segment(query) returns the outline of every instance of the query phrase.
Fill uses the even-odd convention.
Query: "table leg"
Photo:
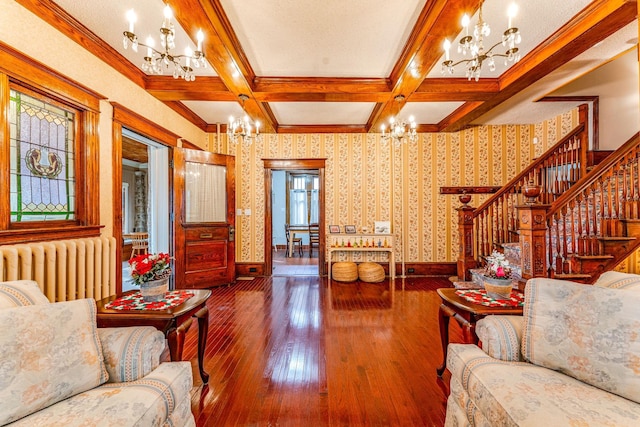
[[[168,342],[171,360],[174,361],[181,361],[184,343],[184,340],[186,333],[191,325],[193,319],[189,319],[183,323],[176,328],[172,328],[167,331],[166,335]]]
[[[208,332],[209,314],[209,309],[205,306],[196,313],[195,316],[198,320],[198,360],[199,372],[202,380],[205,385],[209,381],[209,376],[204,369],[204,353],[206,348],[206,344]]]
[[[437,375],[441,378],[446,368],[447,349],[449,338],[449,319],[456,313],[444,304],[441,304],[439,308],[439,328],[440,332],[441,344],[443,355],[443,360],[441,364],[437,369]]]

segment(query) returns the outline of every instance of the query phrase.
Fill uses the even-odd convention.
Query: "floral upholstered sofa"
[[[68,302],[50,303],[34,281],[0,282],[0,421],[0,425],[27,426],[195,426],[190,403],[190,394],[193,382],[190,362],[160,363],[160,357],[165,345],[163,334],[152,327],[96,328],[96,308],[94,299],[82,299]]]
[[[640,426],[640,276],[608,271],[601,276],[594,286],[549,279],[532,279],[526,282],[524,316],[489,316],[478,322],[476,330],[482,346],[450,343],[446,366],[451,373],[450,392],[447,405],[445,426],[616,426]]]

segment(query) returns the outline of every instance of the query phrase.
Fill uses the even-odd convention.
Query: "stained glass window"
[[[41,100],[12,89],[10,95],[10,198],[11,222],[63,220],[75,220],[75,170],[74,166],[75,112]]]

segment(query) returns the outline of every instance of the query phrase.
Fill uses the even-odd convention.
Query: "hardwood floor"
[[[185,359],[192,362],[195,386],[192,392],[192,409],[199,426],[442,426],[449,379],[437,380],[436,369],[442,356],[439,339],[437,312],[440,301],[434,289],[451,286],[447,278],[415,278],[372,284],[360,282],[349,284],[332,282],[329,288],[326,279],[310,276],[264,278],[238,282],[230,287],[214,288],[208,303],[210,311],[209,333],[205,356],[205,369],[210,375],[209,385],[202,385],[197,369],[196,352],[197,326],[191,327],[185,342]],[[451,322],[452,341],[461,341],[461,334],[456,322]]]

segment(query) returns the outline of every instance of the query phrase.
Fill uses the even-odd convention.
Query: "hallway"
[[[208,306],[210,311],[209,334],[205,355],[205,370],[211,375],[209,385],[203,386],[197,373],[196,350],[197,327],[191,327],[185,342],[185,359],[191,360],[194,370],[192,408],[198,425],[318,426],[401,425],[440,426],[444,420],[447,382],[437,381],[435,371],[441,357],[437,316],[440,301],[434,289],[450,286],[446,278],[415,278],[375,284],[359,282],[347,284],[334,282],[328,288],[325,278],[292,276],[239,281],[230,287],[214,288]],[[452,340],[461,340],[458,326],[452,326]]]

